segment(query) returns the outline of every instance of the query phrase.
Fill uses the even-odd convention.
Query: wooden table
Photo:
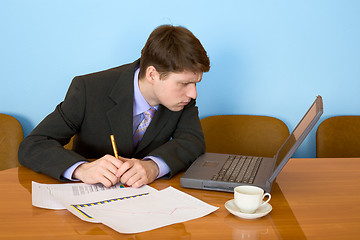
[[[170,180],[157,180],[151,186],[159,190],[172,186],[206,202],[220,208],[210,215],[183,223],[171,225],[158,229],[138,234],[121,234],[101,224],[96,224],[85,222],[65,210],[49,210],[37,208],[31,205],[31,181],[36,181],[42,183],[60,183],[44,175],[36,173],[24,167],[9,169],[0,172],[0,239],[87,239],[150,239],[154,240],[163,239],[257,239],[360,239],[360,159],[291,159],[277,178],[273,186],[271,204],[273,209],[270,214],[262,218],[254,220],[244,220],[231,215],[224,206],[225,202],[233,198],[233,194],[228,193],[180,188],[180,174]]]

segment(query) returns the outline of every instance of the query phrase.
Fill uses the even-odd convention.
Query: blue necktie
[[[141,140],[154,115],[156,111],[155,109],[151,108],[149,108],[149,109],[144,112],[143,111],[144,117],[144,118],[140,124],[139,125],[133,136],[134,149],[135,148],[136,148]]]

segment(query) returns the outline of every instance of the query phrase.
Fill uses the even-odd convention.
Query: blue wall
[[[155,27],[162,24],[182,25],[190,29],[201,41],[208,52],[212,68],[210,72],[205,74],[203,80],[198,86],[198,103],[201,118],[211,115],[222,114],[249,114],[274,116],[284,121],[291,131],[318,94],[322,95],[324,102],[324,113],[320,121],[335,115],[360,115],[360,0],[311,0],[293,1],[283,0],[203,1],[183,0],[176,3],[166,0],[141,1],[96,0],[0,0],[0,81],[0,112],[9,114],[18,118],[22,124],[26,135],[62,100],[73,77],[79,75],[114,67],[137,59],[148,36]],[[295,157],[315,157],[315,131],[314,129],[297,152]]]

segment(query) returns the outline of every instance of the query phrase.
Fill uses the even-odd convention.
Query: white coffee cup
[[[264,205],[270,201],[271,197],[272,196],[268,193],[264,194],[264,190],[261,188],[254,186],[245,185],[243,186],[239,186],[234,188],[234,200],[236,205],[242,213],[253,213],[260,207]],[[263,200],[267,195],[268,199],[264,202]]]

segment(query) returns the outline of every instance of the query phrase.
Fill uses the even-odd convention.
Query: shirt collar
[[[151,107],[145,99],[142,94],[139,88],[139,76],[140,68],[139,68],[135,71],[134,78],[134,95],[133,112],[133,116],[139,115],[147,110]],[[154,107],[152,108],[158,109],[158,106]]]

